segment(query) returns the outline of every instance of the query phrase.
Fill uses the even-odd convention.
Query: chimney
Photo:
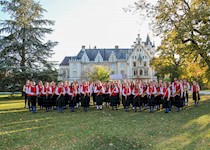
[[[116,44],[115,49],[119,49],[119,46],[117,45]]]
[[[94,46],[94,50],[95,49],[98,47]]]
[[[82,49],[83,50],[85,50],[85,46],[83,44]]]

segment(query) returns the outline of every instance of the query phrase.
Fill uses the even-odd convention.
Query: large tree
[[[101,65],[93,65],[95,66],[90,66],[92,67],[88,69],[84,72],[84,76],[90,81],[98,81],[96,80],[103,81],[109,81],[110,75],[110,69],[107,67],[105,67]]]
[[[201,57],[203,62],[210,68],[210,0],[157,0],[157,4],[152,4],[145,0],[140,0],[136,2],[127,10],[133,10],[137,11],[142,15],[147,15],[150,19],[153,31],[164,39],[172,32],[174,36],[173,43],[182,44],[186,47],[178,53],[189,54],[194,54],[194,57]]]
[[[37,2],[33,0],[0,0],[0,4],[3,12],[9,14],[10,18],[6,20],[0,20],[0,68],[1,72],[0,76],[5,78],[9,78],[15,76],[22,76],[15,81],[20,83],[23,82],[22,78],[26,78],[30,75],[33,76],[35,72],[41,72],[45,70],[49,70],[53,71],[52,67],[48,62],[49,58],[52,56],[53,52],[52,48],[57,45],[57,42],[50,41],[46,41],[45,36],[47,34],[51,34],[54,29],[47,27],[54,25],[54,21],[43,19],[43,14],[46,10],[42,8],[42,6]]]

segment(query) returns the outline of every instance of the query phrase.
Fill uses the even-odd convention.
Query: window
[[[140,67],[142,65],[142,61],[139,61]]]
[[[136,67],[136,62],[133,62],[133,67]]]
[[[148,70],[145,70],[144,72],[145,76],[148,76]]]
[[[134,56],[132,56],[132,59],[134,59]]]
[[[136,59],[136,56],[133,57]]]
[[[135,71],[133,73],[135,77],[137,74],[137,70],[133,70]]]
[[[140,75],[143,75],[143,71],[141,69],[139,72]]]
[[[144,62],[144,66],[147,66],[147,62]]]
[[[139,49],[137,49],[137,52],[139,52]]]
[[[124,74],[125,73],[124,70],[121,70],[121,74]]]
[[[77,72],[75,70],[73,73],[73,77],[76,77],[77,76]]]

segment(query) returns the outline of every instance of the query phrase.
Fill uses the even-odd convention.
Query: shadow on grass
[[[15,133],[28,131],[37,129],[41,129],[52,126],[53,125],[44,125],[46,126],[33,127],[29,127],[21,129],[12,130],[8,131],[4,131],[0,132],[0,135],[6,135]]]

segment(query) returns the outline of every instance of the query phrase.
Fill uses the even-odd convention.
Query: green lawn
[[[151,150],[156,149],[184,149],[188,150],[193,149],[210,149],[210,96],[201,96],[202,100],[199,107],[194,107],[192,104],[192,99],[190,98],[191,104],[179,113],[174,110],[171,114],[166,114],[162,111],[156,112],[152,114],[147,111],[134,113],[133,111],[125,112],[123,110],[113,111],[107,108],[101,111],[97,111],[93,106],[89,112],[83,112],[81,108],[74,113],[70,113],[69,109],[62,113],[58,113],[54,111],[46,113],[42,110],[38,110],[38,113],[33,114],[24,109],[23,99],[15,97],[15,100],[10,98],[0,97],[0,149],[26,149],[24,150],[33,149],[74,149],[72,150],[82,149],[86,150],[101,149],[107,150],[112,149],[117,149],[121,150],[128,149],[147,149]]]

